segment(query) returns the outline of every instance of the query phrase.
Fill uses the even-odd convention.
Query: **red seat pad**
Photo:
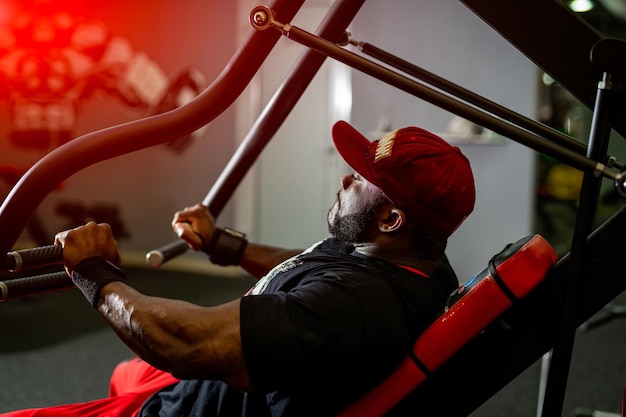
[[[557,255],[551,245],[539,234],[521,239],[507,247],[492,259],[491,266],[475,276],[451,295],[453,302],[442,315],[421,334],[415,343],[411,352],[391,375],[369,393],[341,413],[339,417],[357,417],[382,416],[425,380],[429,374],[450,358],[470,340],[492,323],[518,299],[526,295],[542,281],[550,268],[556,263]]]

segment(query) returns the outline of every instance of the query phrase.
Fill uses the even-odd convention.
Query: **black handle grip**
[[[47,266],[62,263],[63,259],[62,247],[53,245],[45,246],[8,252],[2,266],[3,270],[13,272],[18,272],[22,270]]]
[[[146,260],[149,266],[156,268],[160,266],[165,262],[173,258],[186,252],[189,247],[186,242],[182,240],[179,240],[166,245],[165,245],[158,249],[151,251],[146,254]]]
[[[75,288],[75,286],[70,278],[65,271],[61,271],[52,273],[14,279],[7,281],[0,281],[0,301],[5,301],[13,299],[53,292]]]

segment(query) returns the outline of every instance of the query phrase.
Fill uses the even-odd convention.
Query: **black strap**
[[[208,255],[211,261],[215,264],[223,266],[239,265],[248,242],[244,234],[229,228],[220,229],[216,227],[208,244],[203,247],[203,251]]]
[[[499,275],[497,271],[497,267],[494,263],[499,255],[507,250],[511,245],[507,245],[503,250],[503,251],[496,255],[491,258],[488,264],[488,269],[491,276],[501,289],[504,294],[514,303],[518,301],[518,297],[510,290],[506,284]]]
[[[107,284],[114,281],[119,281],[126,282],[127,278],[125,272],[109,261],[100,257],[92,257],[80,261],[73,269],[71,278],[73,282],[80,290],[93,307],[97,308],[100,298],[102,288]]]
[[[424,363],[418,358],[413,349],[409,352],[409,355],[414,364],[428,377],[432,375],[432,371],[428,369]]]

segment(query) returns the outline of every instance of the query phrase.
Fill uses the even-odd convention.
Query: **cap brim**
[[[366,160],[366,153],[371,144],[370,140],[364,136],[348,123],[344,121],[338,121],[333,125],[332,134],[334,145],[337,151],[347,164],[359,174],[375,185],[377,185],[376,179],[372,176]]]

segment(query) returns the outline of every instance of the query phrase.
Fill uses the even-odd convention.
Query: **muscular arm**
[[[196,378],[221,380],[238,389],[251,390],[249,375],[245,365],[240,334],[240,326],[239,299],[214,307],[202,307],[184,301],[145,296],[123,282],[112,282],[103,287],[97,309],[124,343],[140,357],[155,367],[171,373],[177,378],[186,379]]]
[[[240,333],[240,300],[213,307],[203,307],[182,301],[147,296],[126,285],[124,272],[111,264],[119,264],[119,253],[109,225],[91,223],[55,235],[55,243],[63,247],[63,262],[68,274],[90,302],[95,307],[123,341],[139,356],[154,366],[169,372],[179,378],[197,378],[220,379],[235,387],[246,390],[251,388],[243,354]]]

